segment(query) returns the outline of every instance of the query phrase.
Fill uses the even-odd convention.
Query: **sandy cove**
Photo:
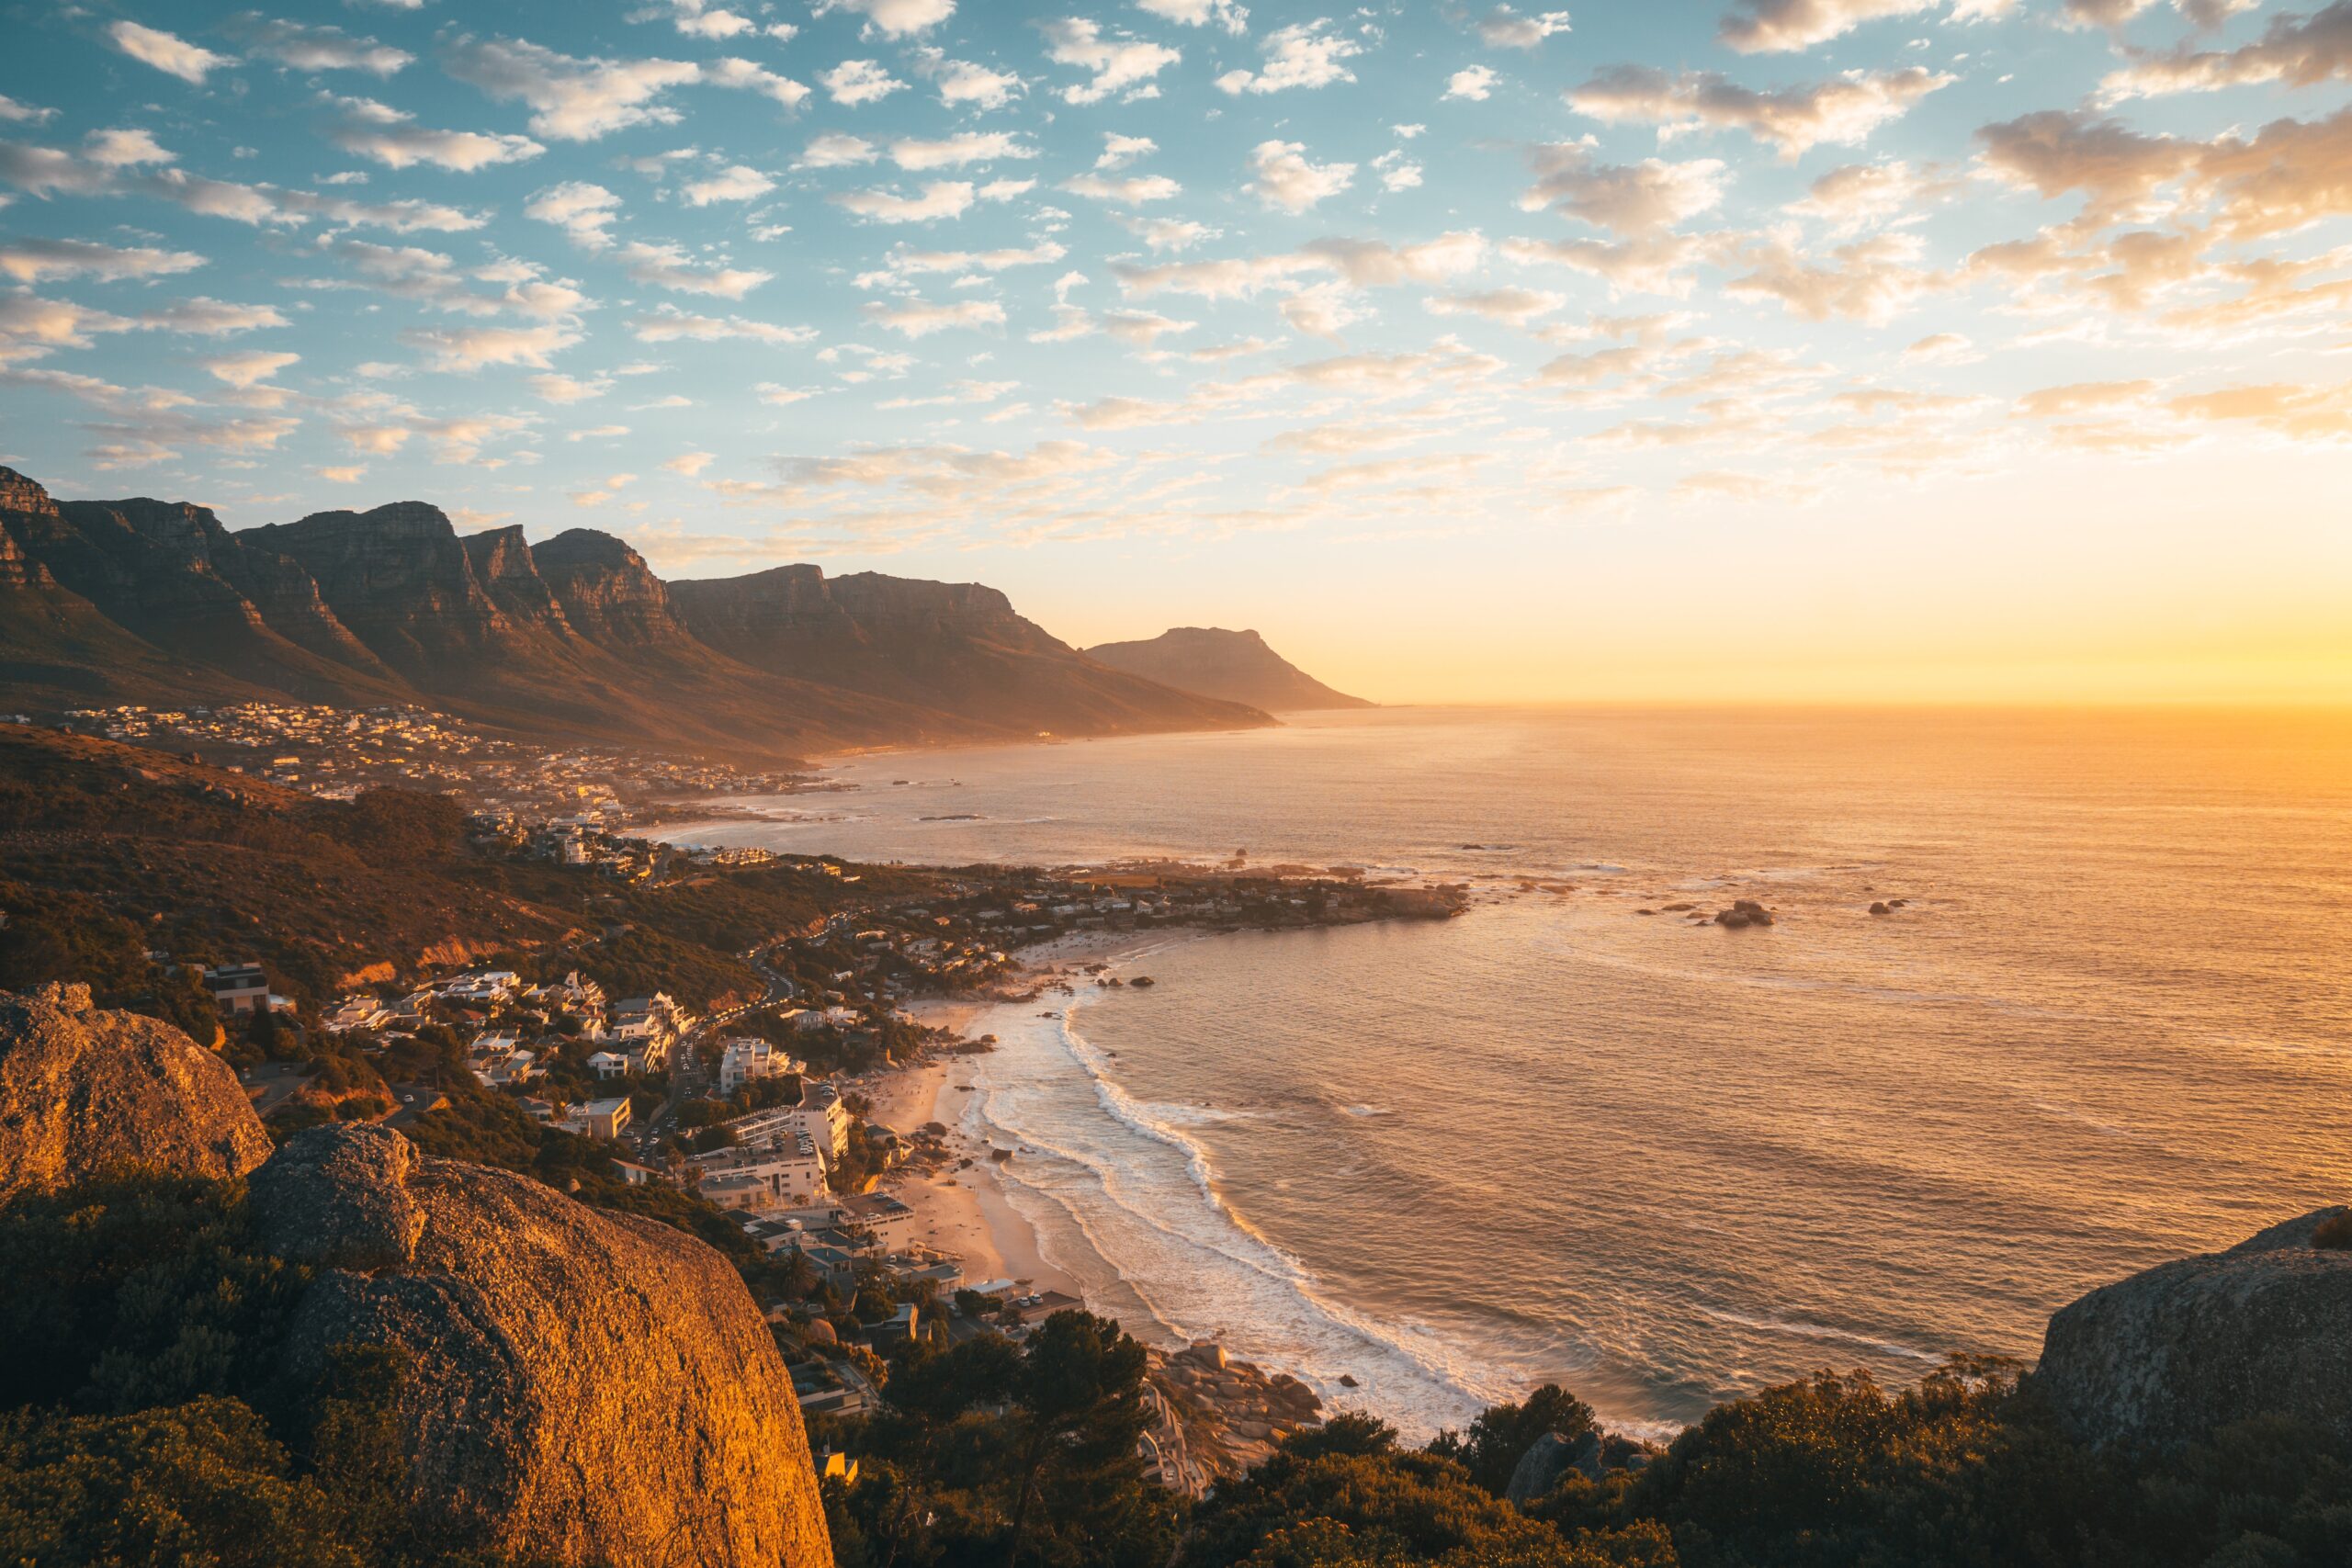
[[[1054,1290],[1081,1297],[1079,1282],[1044,1259],[1035,1230],[1011,1203],[996,1166],[959,1131],[969,1095],[970,1058],[928,1058],[859,1086],[872,1102],[872,1120],[905,1134],[935,1121],[949,1128],[951,1145],[972,1164],[900,1180],[890,1190],[916,1212],[916,1239],[959,1260],[967,1284],[1008,1278],[1037,1292]],[[1024,986],[1041,987],[1076,977],[1081,965],[1161,942],[1175,932],[1139,938],[1136,933],[1085,932],[1020,949],[1014,954],[1025,967]],[[1014,998],[932,999],[915,1004],[910,1010],[920,1022],[967,1038],[981,1015]]]

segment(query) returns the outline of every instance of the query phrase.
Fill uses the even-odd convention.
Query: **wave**
[[[1931,1363],[1943,1361],[1943,1355],[1925,1350],[1894,1340],[1810,1321],[1757,1317],[1702,1305],[1697,1309],[1704,1315],[1722,1323],[1756,1331],[1806,1338],[1847,1342],[1904,1359]]]
[[[1382,1322],[1323,1295],[1306,1265],[1259,1232],[1224,1201],[1210,1153],[1182,1129],[1223,1119],[1211,1108],[1162,1106],[1141,1101],[1108,1074],[1107,1060],[1066,1017],[1049,1032],[1043,1020],[1012,1017],[994,1025],[1000,1035],[1049,1037],[1086,1080],[1103,1122],[1091,1128],[1051,1129],[1025,1116],[996,1091],[1022,1087],[988,1080],[966,1114],[1079,1177],[1109,1208],[1090,1213],[1069,1185],[1012,1165],[998,1168],[1010,1191],[1017,1188],[1062,1212],[1099,1258],[1173,1337],[1187,1339],[1219,1331],[1238,1354],[1300,1377],[1330,1404],[1363,1404],[1377,1399],[1380,1413],[1411,1427],[1457,1424],[1487,1404],[1520,1393],[1460,1356],[1448,1337],[1423,1322]],[[1140,1148],[1116,1149],[1121,1135],[1142,1140],[1177,1156],[1195,1205],[1188,1214],[1163,1191],[1151,1201],[1148,1158]],[[1188,1292],[1204,1303],[1189,1308],[1169,1298]],[[1360,1387],[1350,1391],[1338,1380],[1353,1374]]]

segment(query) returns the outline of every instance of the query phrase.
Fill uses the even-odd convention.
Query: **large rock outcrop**
[[[817,1568],[832,1561],[808,1443],[789,1378],[761,1315],[735,1272],[706,1245],[656,1222],[592,1210],[537,1182],[510,1173],[420,1156],[399,1134],[373,1125],[320,1127],[295,1136],[251,1180],[252,1213],[266,1246],[321,1270],[298,1310],[288,1358],[296,1372],[318,1369],[342,1342],[396,1345],[410,1353],[399,1415],[410,1454],[409,1485],[420,1520],[458,1547],[572,1563]]]
[[[2271,1227],[2228,1250],[2169,1262],[2088,1293],[2052,1316],[2033,1383],[2064,1422],[2081,1438],[2097,1444],[2164,1446],[2194,1440],[2223,1424],[2261,1416],[2285,1416],[2352,1438],[2352,1251],[2314,1247],[2314,1232],[2346,1210],[2333,1206]]]
[[[0,1199],[26,1189],[48,1189],[127,1168],[220,1179],[243,1175],[270,1156],[271,1143],[230,1066],[170,1024],[140,1014],[96,1008],[85,985],[50,985],[29,993],[0,993]]]

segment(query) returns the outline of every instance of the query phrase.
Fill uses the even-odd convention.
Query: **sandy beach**
[[[961,1123],[971,1088],[969,1058],[931,1059],[891,1073],[867,1088],[874,1121],[906,1134],[935,1122],[948,1127],[951,1145],[973,1163],[926,1176],[908,1175],[890,1190],[917,1212],[917,1239],[961,1262],[967,1284],[1008,1279],[1037,1291],[1056,1290],[1083,1298],[1078,1280],[1044,1258],[1035,1229],[1012,1204],[986,1148],[962,1134]],[[1078,980],[1083,965],[1161,943],[1176,933],[1081,932],[1017,950],[1030,983],[1041,987]],[[941,998],[916,1003],[909,1010],[922,1024],[967,1037],[983,1016],[1004,1002],[988,998]]]
[[[870,1090],[874,1120],[906,1133],[935,1121],[949,1127],[951,1145],[973,1160],[968,1167],[900,1179],[890,1190],[917,1212],[917,1240],[960,1261],[967,1285],[1009,1279],[1035,1291],[1057,1290],[1080,1296],[1078,1282],[1044,1260],[1035,1229],[1012,1208],[986,1154],[957,1133],[969,1087],[967,1061],[952,1058],[926,1061],[891,1074]],[[917,1004],[911,1010],[920,1022],[962,1034],[989,1003],[944,1000]]]

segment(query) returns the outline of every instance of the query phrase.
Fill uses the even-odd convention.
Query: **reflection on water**
[[[1828,1363],[1906,1378],[1952,1348],[2032,1356],[2048,1310],[2095,1282],[2346,1195],[2352,1162],[2352,726],[2336,716],[1391,714],[1307,721],[1281,731],[893,758],[849,768],[822,823],[718,824],[676,837],[885,858],[1067,862],[1148,852],[1388,866],[1478,881],[1482,901],[1457,922],[1191,941],[1152,955],[1156,989],[1086,996],[1064,1021],[1001,1018],[981,1114],[1034,1148],[1016,1167],[1057,1258],[1097,1282],[1099,1302],[1166,1333],[1212,1331],[1330,1390],[1347,1371],[1375,1408],[1426,1427],[1543,1378],[1562,1379],[1621,1423],[1685,1421],[1721,1397]],[[1774,908],[1774,927],[1736,932],[1689,920],[1740,897]]]

